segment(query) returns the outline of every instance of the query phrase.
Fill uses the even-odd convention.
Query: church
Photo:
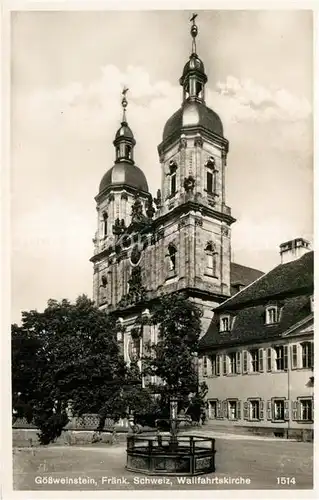
[[[159,294],[183,291],[203,309],[202,332],[199,348],[199,380],[208,384],[207,417],[216,425],[242,426],[257,431],[263,429],[274,434],[289,436],[305,431],[312,434],[313,423],[313,255],[306,240],[298,238],[280,246],[281,264],[267,274],[231,261],[231,227],[236,221],[226,201],[225,175],[229,146],[220,117],[206,104],[205,92],[208,79],[203,62],[197,54],[196,43],[198,29],[193,15],[191,29],[191,51],[179,81],[182,95],[182,106],[166,121],[158,150],[161,173],[161,185],[155,198],[150,194],[147,180],[135,157],[135,138],[127,119],[127,89],[123,89],[123,118],[114,140],[114,164],[102,177],[96,198],[97,230],[94,238],[93,273],[93,299],[100,309],[115,313],[123,327],[118,337],[125,360],[141,362],[144,342],[156,342],[157,335],[156,326],[144,325],[140,337],[133,334],[141,317],[149,315],[150,305]]]
[[[182,96],[182,105],[166,122],[158,149],[161,172],[161,186],[155,199],[149,191],[147,179],[137,164],[134,150],[136,141],[127,119],[127,88],[123,92],[123,117],[113,143],[115,159],[114,165],[103,175],[96,198],[97,228],[94,240],[94,255],[91,259],[94,266],[93,298],[99,308],[117,313],[126,331],[121,341],[125,358],[129,362],[132,356],[138,356],[139,346],[135,346],[129,332],[134,326],[137,316],[148,313],[146,303],[162,293],[184,291],[203,308],[203,334],[208,329],[214,308],[227,299],[233,291],[237,291],[260,276],[260,271],[231,262],[231,227],[235,220],[226,201],[225,174],[229,144],[224,134],[222,121],[216,113],[206,105],[205,94],[207,79],[203,62],[196,53],[196,38],[198,30],[193,17],[191,29],[192,50],[189,59],[184,66],[180,80]],[[149,338],[155,338],[156,332],[143,332]]]

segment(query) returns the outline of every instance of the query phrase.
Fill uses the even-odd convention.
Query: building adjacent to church
[[[309,250],[309,244],[302,237],[281,245],[282,263],[227,300],[215,309],[212,323],[200,342],[200,380],[207,383],[208,419],[218,425],[240,426],[277,435],[296,437],[306,433],[311,439],[313,426],[314,380],[313,368],[314,364],[314,321],[313,298],[313,252]]]
[[[313,318],[311,297],[313,293],[312,253],[308,252],[297,260],[290,262],[292,256],[309,249],[304,239],[295,240],[282,246],[283,263],[265,275],[260,271],[231,262],[231,227],[235,220],[226,201],[225,176],[229,146],[220,117],[206,103],[206,87],[208,79],[203,62],[197,54],[196,45],[197,27],[194,20],[191,28],[192,50],[180,77],[182,105],[166,122],[158,149],[161,171],[161,185],[155,198],[150,194],[147,180],[135,157],[136,140],[127,120],[127,88],[122,92],[123,119],[113,141],[115,162],[102,178],[96,198],[97,230],[94,239],[94,254],[91,260],[94,266],[93,299],[100,309],[116,313],[124,328],[119,337],[126,361],[140,360],[145,340],[157,341],[156,326],[144,325],[141,338],[132,334],[141,315],[148,315],[150,305],[160,293],[183,291],[203,309],[202,338],[200,344],[200,379],[208,384],[208,417],[216,423],[226,421],[232,425],[286,429],[295,428],[311,429],[313,406],[312,392]]]

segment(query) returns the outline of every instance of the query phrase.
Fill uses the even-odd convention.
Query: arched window
[[[125,145],[125,157],[129,159],[131,159],[131,148],[132,150],[131,146],[127,145]]]
[[[217,267],[217,252],[214,243],[210,242],[208,242],[205,248],[206,260],[206,269],[208,273],[213,275],[214,276],[216,275]]]
[[[107,212],[103,212],[103,237],[106,237],[108,233],[108,226],[107,222],[108,220],[108,216]]]
[[[216,192],[216,173],[217,171],[215,167],[215,160],[213,156],[209,157],[205,165],[206,169],[206,189],[209,194],[212,194]]]
[[[169,166],[170,184],[170,194],[171,196],[175,194],[177,190],[176,177],[177,165],[176,161],[172,160],[169,162]]]
[[[172,244],[169,244],[168,248],[169,266],[169,271],[173,272],[176,271],[176,257],[177,251],[176,247]]]

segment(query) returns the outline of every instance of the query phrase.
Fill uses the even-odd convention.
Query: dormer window
[[[279,317],[278,307],[276,306],[268,306],[266,309],[266,324],[269,325],[273,324],[278,323]]]
[[[230,331],[231,321],[230,315],[224,315],[220,317],[220,332],[228,332]]]

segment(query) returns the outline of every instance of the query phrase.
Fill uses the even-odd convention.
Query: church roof
[[[231,292],[231,296],[238,292],[237,285],[246,286],[250,284],[265,273],[261,271],[256,269],[232,262],[231,261],[230,268],[230,276]]]
[[[198,126],[206,129],[213,133],[223,137],[223,127],[222,122],[218,114],[201,102],[195,101],[185,101],[179,110],[172,115],[165,124],[163,132],[163,141],[164,141],[176,132],[181,132],[183,128]]]
[[[310,307],[310,297],[313,293],[313,252],[308,252],[297,260],[285,264],[281,264],[259,278],[240,292],[224,302],[214,310],[214,317],[206,333],[199,342],[199,349],[203,351],[223,346],[229,346],[278,338],[290,328],[303,320],[314,317]],[[265,323],[265,306],[270,303],[277,303],[281,310],[279,322],[270,325]],[[230,313],[232,318],[232,326],[230,332],[220,333],[219,328],[219,318],[221,313]]]
[[[142,170],[137,166],[131,163],[124,161],[120,161],[122,162],[115,163],[114,166],[105,173],[100,183],[99,188],[100,193],[110,186],[123,185],[127,185],[136,189],[143,191],[148,192],[148,184],[145,176]]]

